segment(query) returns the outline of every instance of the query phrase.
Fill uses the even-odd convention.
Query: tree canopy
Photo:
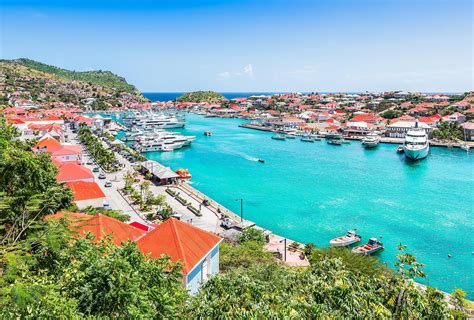
[[[227,100],[225,97],[220,94],[216,92],[210,91],[196,91],[194,92],[189,92],[177,98],[177,101],[182,102],[194,102],[198,103],[202,102],[215,103],[219,103]]]

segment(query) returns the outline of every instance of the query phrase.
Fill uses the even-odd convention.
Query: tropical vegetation
[[[90,129],[86,127],[79,128],[78,136],[81,143],[85,145],[89,153],[101,167],[108,171],[116,170],[117,161],[115,157],[115,153],[108,149],[106,149],[98,137],[94,135]]]
[[[436,130],[433,131],[433,136],[438,139],[443,140],[450,140],[454,141],[463,139],[463,131],[459,124],[455,122],[440,121],[440,122]]]
[[[92,235],[77,237],[70,232],[67,219],[44,221],[43,216],[57,211],[74,209],[70,190],[55,180],[57,172],[48,154],[31,152],[32,144],[19,140],[13,128],[0,120],[0,319],[105,319],[114,318],[162,319],[166,318],[199,319],[227,318],[248,319],[286,318],[291,319],[319,318],[338,319],[346,318],[445,319],[466,319],[466,307],[465,292],[457,289],[450,298],[451,309],[442,293],[431,287],[422,288],[412,280],[424,277],[423,265],[400,244],[394,271],[382,265],[377,259],[354,255],[347,249],[319,249],[309,244],[304,247],[310,262],[309,268],[296,268],[287,266],[266,250],[264,232],[254,229],[245,229],[236,242],[223,242],[220,248],[221,273],[209,279],[194,296],[188,295],[182,287],[181,263],[172,263],[168,257],[156,259],[143,255],[133,242],[126,242],[119,246],[114,245],[109,237],[97,242]],[[129,185],[136,182],[131,172],[126,181]],[[89,208],[89,214],[95,214],[94,210]],[[141,189],[148,189],[145,183]]]
[[[189,102],[202,103],[200,102],[217,103],[222,102],[227,100],[225,97],[220,94],[216,92],[210,91],[196,91],[194,92],[189,92],[177,98],[177,101],[182,102]]]

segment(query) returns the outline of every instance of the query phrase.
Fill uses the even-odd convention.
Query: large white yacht
[[[156,132],[158,133],[145,135],[139,138],[134,146],[137,151],[142,152],[165,151],[171,151],[191,144],[191,142],[195,140],[196,136],[184,136],[176,133],[170,132]]]
[[[162,114],[158,115],[151,113],[147,113],[143,114],[136,111],[135,113],[122,119],[124,125],[129,127],[133,127],[142,129],[157,128],[167,129],[178,128],[183,128],[185,125],[185,121],[180,120],[175,116],[170,116]]]
[[[366,148],[374,148],[378,146],[380,142],[380,137],[375,133],[372,132],[368,134],[362,139],[362,145]]]
[[[415,126],[409,129],[406,134],[405,139],[403,146],[403,149],[406,156],[407,157],[414,160],[418,160],[426,158],[429,152],[429,146],[428,135],[425,129],[418,127],[418,120],[415,124]]]

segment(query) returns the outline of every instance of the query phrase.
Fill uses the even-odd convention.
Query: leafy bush
[[[266,240],[263,231],[251,227],[243,229],[242,233],[239,238],[239,243],[244,243],[249,241],[253,241],[261,244],[265,244]]]

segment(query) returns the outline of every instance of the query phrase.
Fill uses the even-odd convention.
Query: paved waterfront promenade
[[[220,226],[221,218],[225,216],[233,220],[238,227],[251,226],[255,226],[253,222],[246,220],[242,222],[239,216],[191,186],[186,181],[175,185],[162,186],[151,184],[150,191],[155,195],[164,195],[167,203],[170,205],[174,212],[178,214],[182,220],[202,229],[225,237],[227,232],[224,228]],[[112,173],[106,173],[106,179],[100,180],[98,178],[99,173],[94,173],[95,180],[105,194],[112,209],[121,211],[130,216],[130,222],[136,221],[145,224],[150,223],[143,214],[123,197],[119,191],[125,187],[124,176],[127,172],[134,171],[133,164],[119,154],[115,153],[117,158],[124,166],[120,171]],[[283,261],[285,256],[285,242],[283,237],[274,234],[270,234],[266,249],[271,252],[279,252]],[[289,249],[288,245],[294,241],[287,239],[286,256],[286,263],[291,266],[309,266],[309,262],[305,259],[300,259],[300,252],[296,252]],[[179,193],[179,196],[190,203],[196,208],[200,208],[202,216],[197,216],[191,212],[188,208],[180,203],[165,191],[168,187]],[[74,133],[68,132],[72,143],[79,143]],[[112,181],[112,188],[107,188],[104,187],[105,181]],[[201,205],[204,199],[208,200],[211,203],[207,206]],[[91,170],[96,165],[91,165],[83,164]],[[82,162],[86,163],[89,158],[86,154]],[[139,179],[144,181],[144,177],[140,176]],[[105,142],[102,142],[105,147],[108,147]],[[264,231],[262,228],[256,227]]]

